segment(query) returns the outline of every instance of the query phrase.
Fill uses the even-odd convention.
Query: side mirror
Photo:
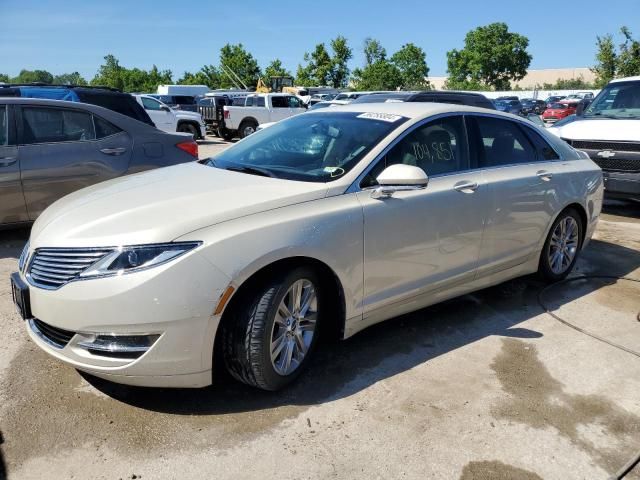
[[[160,110],[167,112],[170,112],[171,110],[168,106],[164,106],[164,105],[160,107]]]
[[[371,194],[372,198],[378,199],[391,197],[395,192],[402,191],[410,191],[424,189],[428,183],[428,175],[420,168],[415,166],[402,164],[395,164],[386,168],[376,179],[379,185]]]

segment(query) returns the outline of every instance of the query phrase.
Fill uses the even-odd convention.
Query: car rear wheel
[[[183,123],[178,126],[178,127],[177,131],[180,132],[185,133],[189,133],[193,135],[193,139],[195,140],[199,137],[199,133],[198,130],[195,125],[188,123]]]
[[[240,136],[241,138],[245,138],[250,135],[254,133],[257,129],[258,125],[255,121],[251,120],[246,120],[241,123],[239,130]]]
[[[227,141],[229,141],[233,139],[233,133],[229,130],[223,127],[218,127],[217,132],[218,136],[222,138]]]
[[[544,279],[554,282],[564,279],[573,269],[577,259],[582,240],[583,230],[582,221],[578,213],[573,209],[568,209],[560,214],[552,226],[544,245],[539,264],[539,273]]]
[[[222,339],[224,361],[227,369],[233,377],[247,384],[266,390],[279,390],[294,381],[305,368],[317,342],[319,321],[323,310],[324,299],[319,277],[312,269],[300,267],[276,279],[265,282],[240,302],[240,306],[231,319],[223,324]]]

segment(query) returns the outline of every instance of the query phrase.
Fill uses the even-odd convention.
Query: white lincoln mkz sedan
[[[303,371],[322,332],[337,332],[344,339],[377,322],[534,271],[550,281],[562,280],[572,269],[579,253],[593,234],[601,208],[603,189],[602,172],[587,156],[525,120],[489,110],[454,105],[409,103],[358,104],[306,113],[278,123],[237,143],[214,158],[116,179],[73,193],[50,206],[36,222],[12,279],[13,296],[32,340],[48,353],[82,371],[120,383],[149,386],[198,387],[212,384],[213,364],[218,358],[235,378],[262,389],[275,390],[287,385]]]

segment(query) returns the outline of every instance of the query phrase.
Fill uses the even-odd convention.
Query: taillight
[[[230,112],[227,110],[225,110],[224,113],[224,117],[225,119],[229,119],[230,117]]]
[[[190,141],[183,142],[176,144],[176,147],[182,150],[196,158],[198,158],[198,146],[196,142],[192,140]]]

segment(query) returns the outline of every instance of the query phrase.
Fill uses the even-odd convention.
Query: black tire
[[[231,141],[234,137],[233,132],[223,127],[218,127],[217,131],[217,135],[227,141]]]
[[[236,379],[251,386],[270,391],[280,390],[294,381],[306,368],[309,360],[312,356],[319,336],[319,329],[326,303],[324,289],[321,288],[320,277],[311,268],[301,267],[276,277],[272,277],[260,284],[256,285],[242,298],[237,301],[234,310],[222,325],[222,353],[227,370]],[[293,372],[285,376],[278,373],[271,362],[271,337],[276,314],[281,302],[285,297],[290,287],[297,281],[303,279],[310,281],[315,288],[317,301],[317,316],[315,328],[309,347],[301,362]]]
[[[245,138],[256,131],[258,124],[253,120],[245,120],[240,124],[239,131],[240,138]]]
[[[577,260],[582,246],[584,231],[584,226],[581,218],[578,212],[574,208],[570,208],[560,213],[554,222],[549,232],[540,256],[538,274],[544,280],[550,282],[557,282],[567,277],[573,269]],[[553,271],[549,257],[551,241],[557,226],[568,217],[574,218],[578,228],[578,243],[576,252],[571,262],[563,272],[559,273]]]
[[[194,140],[197,140],[199,137],[199,129],[194,125],[190,123],[182,123],[178,125],[177,131],[179,132],[192,134]]]

